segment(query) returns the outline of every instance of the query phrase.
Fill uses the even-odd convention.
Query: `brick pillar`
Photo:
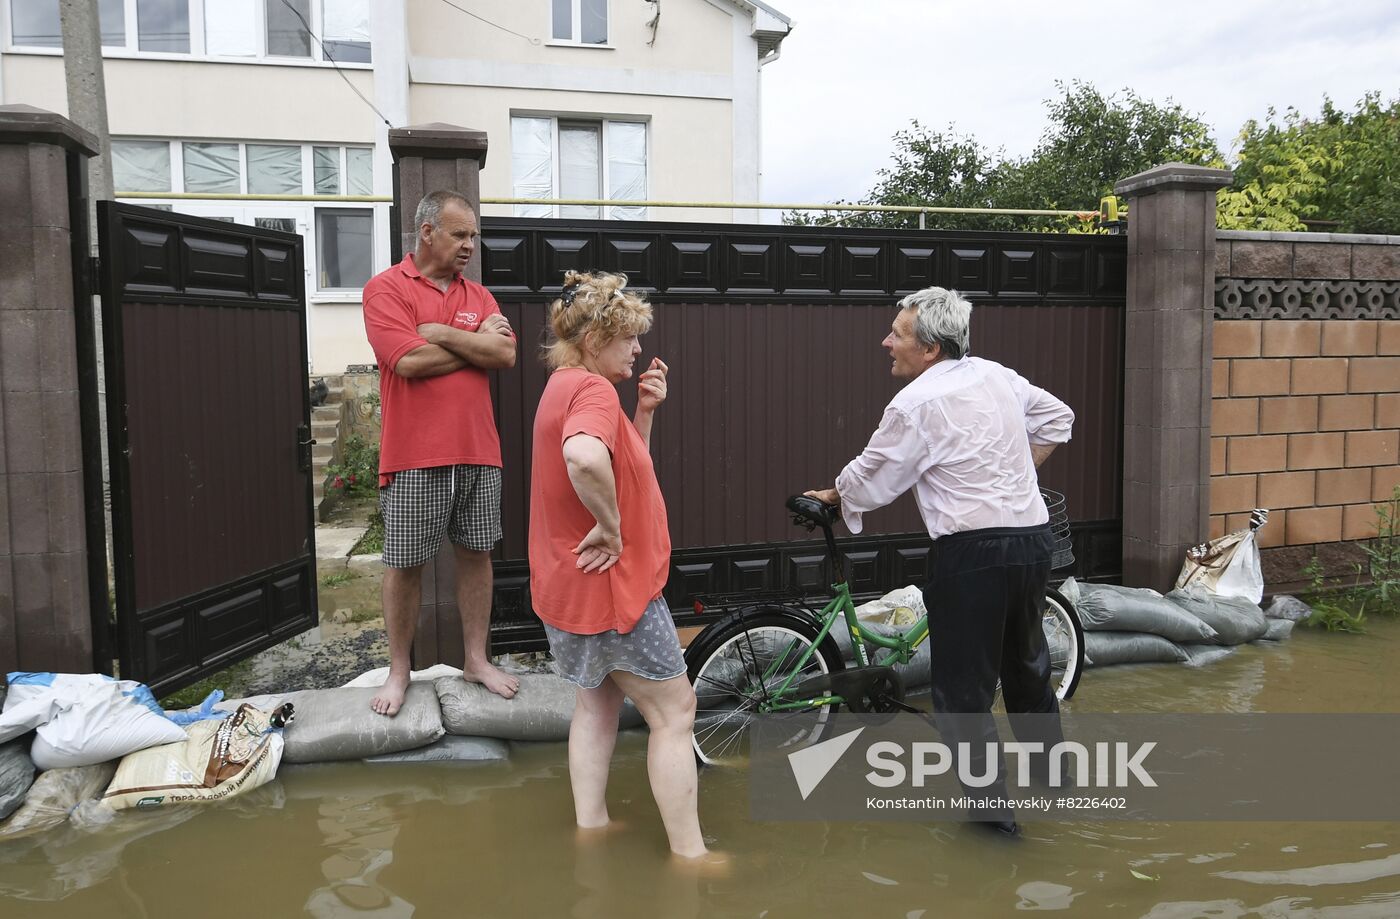
[[[442,123],[436,123],[389,130],[389,146],[394,163],[392,219],[395,261],[416,247],[417,231],[413,216],[420,199],[436,190],[454,190],[465,196],[479,215],[480,211],[480,170],[484,167],[487,150],[487,135],[483,132]],[[446,539],[439,555],[424,567],[420,611],[413,652],[415,668],[422,669],[439,662],[460,667],[465,662],[461,625],[455,597],[455,567],[451,545]],[[467,266],[466,277],[479,282],[481,278],[480,252]]]
[[[1207,538],[1209,530],[1212,325],[1215,269],[1215,193],[1232,181],[1229,171],[1170,162],[1119,182],[1114,192],[1129,199],[1128,281],[1125,343],[1123,583],[1163,590],[1172,586],[1189,547]]]
[[[83,259],[87,253],[85,214],[86,158],[95,155],[96,138],[64,117],[25,105],[0,106],[0,672],[18,669],[91,672],[94,666],[84,495],[74,272],[75,236]],[[77,224],[73,221],[74,203],[79,204]]]

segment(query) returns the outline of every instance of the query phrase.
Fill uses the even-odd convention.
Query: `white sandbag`
[[[205,803],[233,798],[272,779],[284,754],[281,730],[273,726],[274,713],[244,704],[224,719],[200,721],[186,727],[187,740],[133,753],[123,758],[102,799],[113,811],[134,808],[146,809],[178,804]]]
[[[35,767],[27,752],[29,741],[22,736],[0,746],[0,820],[8,817],[21,806],[29,789],[34,781]]]
[[[436,763],[475,763],[507,760],[509,756],[509,746],[507,742],[496,738],[459,736],[454,734],[447,734],[430,744],[414,750],[365,758],[365,763],[382,764],[413,763],[431,762]]]
[[[442,723],[448,732],[459,735],[489,737],[511,740],[548,741],[566,740],[575,703],[576,686],[558,675],[550,673],[519,674],[520,689],[512,699],[506,699],[496,695],[478,684],[451,677],[437,680],[434,684],[442,706]],[[620,728],[637,727],[643,722],[640,714],[630,702],[624,705],[620,718]]]
[[[1288,619],[1269,619],[1266,630],[1258,639],[1277,642],[1289,639],[1296,623]]]
[[[147,687],[134,681],[119,681],[100,674],[68,674],[15,672],[8,674],[9,687],[0,719],[0,742],[37,727],[37,735],[28,755],[40,770],[95,764],[112,760],[134,751],[184,739],[184,731],[166,717]]]
[[[1304,620],[1313,614],[1312,608],[1306,603],[1292,596],[1286,595],[1276,595],[1269,606],[1264,612],[1266,618],[1272,620],[1288,620],[1296,623]]]
[[[410,682],[431,682],[440,678],[454,676],[460,677],[462,673],[461,669],[443,664],[437,664],[422,670],[410,672]],[[380,687],[386,682],[391,668],[386,666],[365,672],[344,684],[344,688]]]
[[[922,590],[914,584],[891,591],[879,598],[855,607],[855,612],[858,619],[866,622],[876,622],[889,625],[909,626],[926,615],[926,610]]]
[[[414,749],[431,743],[444,735],[441,709],[433,685],[421,682],[410,684],[402,708],[392,717],[376,714],[369,706],[379,687],[364,687],[298,691],[240,700],[263,708],[289,701],[294,706],[295,718],[283,731],[285,747],[282,757],[286,763],[309,763],[356,759]],[[220,709],[241,704],[239,700],[218,704]]]
[[[1156,634],[1177,643],[1215,640],[1215,633],[1211,626],[1172,603],[1155,591],[1145,588],[1129,588],[1112,585],[1083,583],[1078,585],[1079,599],[1074,603],[1085,631],[1110,631]]]
[[[1162,636],[1148,633],[1113,631],[1085,632],[1086,665],[1091,661],[1093,666],[1101,666],[1124,663],[1167,662],[1182,662],[1188,659],[1187,653],[1178,645]]]
[[[1172,590],[1166,598],[1208,625],[1216,633],[1213,643],[1224,645],[1238,645],[1261,637],[1268,626],[1262,610],[1254,603],[1243,598],[1217,595],[1201,587]]]
[[[77,767],[59,767],[41,773],[30,788],[23,804],[7,820],[0,824],[0,838],[7,839],[38,832],[66,822],[70,812],[81,803],[99,796],[111,781],[117,766],[116,761]]]

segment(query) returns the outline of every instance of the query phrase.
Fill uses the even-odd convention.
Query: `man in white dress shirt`
[[[892,399],[865,450],[841,471],[833,488],[807,493],[839,507],[850,532],[861,533],[863,513],[887,505],[912,488],[933,544],[930,581],[922,588],[929,615],[933,704],[937,713],[975,715],[973,719],[939,719],[941,734],[972,742],[974,774],[982,774],[984,743],[998,739],[989,713],[999,679],[1007,713],[1049,715],[1049,719],[1012,719],[1019,741],[1051,745],[1061,739],[1048,650],[1041,624],[1052,550],[1048,513],[1038,487],[1036,468],[1062,443],[1069,441],[1074,414],[1064,403],[998,363],[968,356],[971,304],[956,292],[933,286],[904,298],[883,345],[892,357],[892,375],[908,384]],[[1009,836],[1019,833],[1011,811],[991,809],[975,815],[977,820]],[[992,797],[1005,793],[1000,782],[977,793]],[[1032,758],[1034,772],[1044,772],[1045,758]]]

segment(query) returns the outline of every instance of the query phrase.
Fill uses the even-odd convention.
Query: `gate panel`
[[[103,201],[100,220],[120,672],[165,693],[315,625],[317,620],[302,241],[299,236]]]
[[[1042,468],[1042,483],[1068,495],[1078,576],[1112,580],[1121,572],[1123,323],[1126,294],[1126,238],[1113,236],[574,221],[489,217],[482,220],[481,276],[518,332],[523,351],[516,369],[493,375],[504,462],[503,539],[497,553],[493,648],[538,647],[542,635],[529,603],[527,549],[528,494],[533,414],[547,378],[534,344],[543,340],[547,304],[559,294],[564,268],[623,270],[655,305],[653,331],[643,339],[642,364],[661,354],[672,366],[669,400],[657,418],[652,451],[667,507],[674,549],[666,595],[679,624],[692,624],[691,596],[698,592],[783,589],[821,593],[830,582],[819,543],[791,525],[781,501],[796,490],[826,485],[863,448],[897,386],[881,346],[900,296],[933,284],[960,289],[973,301],[972,352],[1003,363],[1065,400],[1076,412],[1075,438]],[[839,540],[857,593],[871,595],[924,579],[929,542],[911,497],[865,518],[865,535]],[[439,578],[437,622],[449,630],[456,621],[449,579]],[[635,386],[622,386],[622,401],[629,415],[635,403]]]

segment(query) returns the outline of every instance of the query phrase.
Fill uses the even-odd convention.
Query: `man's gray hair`
[[[944,357],[956,360],[968,355],[970,348],[970,314],[973,306],[956,291],[937,287],[929,287],[907,296],[899,302],[900,308],[916,311],[914,326],[917,341],[926,346],[939,346]]]
[[[415,212],[415,228],[421,228],[423,224],[427,223],[437,230],[441,225],[441,216],[443,208],[450,202],[457,202],[469,211],[473,210],[468,199],[460,193],[452,190],[438,190],[426,195],[419,203]]]

